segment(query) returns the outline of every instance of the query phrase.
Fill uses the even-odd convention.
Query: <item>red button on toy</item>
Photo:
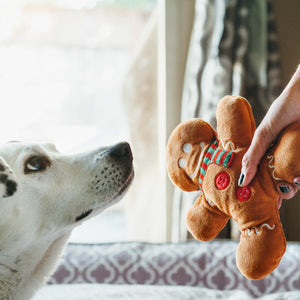
[[[229,174],[225,172],[222,172],[218,174],[215,178],[215,184],[218,189],[221,190],[225,189],[229,184],[230,182],[230,178]]]
[[[251,196],[251,188],[248,186],[244,187],[238,187],[236,194],[237,197],[239,201],[243,202],[249,200]]]

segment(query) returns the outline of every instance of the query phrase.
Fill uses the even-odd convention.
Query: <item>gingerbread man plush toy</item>
[[[273,271],[279,263],[286,249],[286,241],[279,215],[279,207],[283,198],[292,198],[299,187],[292,180],[300,174],[300,161],[299,157],[300,145],[300,123],[293,123],[282,132],[278,140],[260,162],[256,175],[248,187],[239,187],[238,182],[241,169],[241,161],[251,142],[255,129],[255,125],[251,108],[248,102],[243,97],[226,96],[219,102],[217,110],[217,132],[207,123],[200,119],[194,119],[181,123],[172,133],[169,140],[167,150],[167,161],[168,173],[174,184],[184,191],[203,191],[188,213],[187,218],[187,227],[196,239],[204,241],[213,239],[225,225],[231,217],[238,223],[241,235],[236,257],[238,269],[249,279],[261,279]]]

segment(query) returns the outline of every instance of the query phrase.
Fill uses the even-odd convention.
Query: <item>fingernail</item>
[[[300,182],[298,182],[294,181],[295,184],[299,187],[300,187]]]
[[[283,193],[288,193],[290,190],[289,186],[279,186],[280,191]]]
[[[243,184],[245,176],[243,173],[241,173],[239,179],[238,184],[239,186]]]
[[[300,189],[300,176],[296,177],[294,179],[294,184],[296,184]]]

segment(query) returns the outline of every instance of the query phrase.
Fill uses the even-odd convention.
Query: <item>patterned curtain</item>
[[[278,42],[274,13],[271,2],[266,0],[195,0],[195,17],[186,67],[182,101],[182,120],[199,117],[209,122],[212,126],[216,126],[215,114],[218,101],[225,95],[240,95],[248,99],[252,106],[257,125],[261,121],[271,103],[279,94],[281,90],[281,83]],[[198,192],[192,193],[186,193],[176,190],[174,198],[173,221],[173,241],[187,240],[187,233],[185,223],[186,212],[199,196]],[[230,231],[222,231],[226,238],[230,236]]]

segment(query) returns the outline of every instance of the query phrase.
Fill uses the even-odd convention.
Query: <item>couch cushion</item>
[[[212,290],[205,288],[182,286],[164,286],[142,285],[117,285],[95,284],[74,284],[70,285],[53,285],[42,288],[36,295],[33,300],[94,300],[117,300],[179,300],[186,300],[199,299],[203,300],[220,299],[234,300],[239,299],[247,300],[252,298],[250,295],[243,291],[222,291]]]
[[[264,279],[255,281],[246,279],[237,269],[235,259],[237,243],[232,241],[214,241],[209,242],[196,242],[169,244],[123,243],[88,245],[72,244],[68,245],[62,261],[53,277],[51,278],[50,283],[92,283],[127,284],[168,285],[178,286],[176,285],[206,287],[211,289],[224,290],[240,289],[248,292],[254,296],[259,296],[280,291],[300,290],[300,244],[288,244],[286,253],[277,269]]]
[[[33,300],[100,300],[142,300],[197,300],[204,300],[219,299],[234,300],[238,299],[249,300],[255,299],[266,300],[293,300],[300,299],[300,291],[288,292],[280,292],[263,296],[258,298],[255,298],[244,291],[238,290],[225,291],[213,290],[201,287],[175,286],[164,286],[142,285],[117,285],[95,284],[79,284],[63,285],[49,285],[38,291]]]

